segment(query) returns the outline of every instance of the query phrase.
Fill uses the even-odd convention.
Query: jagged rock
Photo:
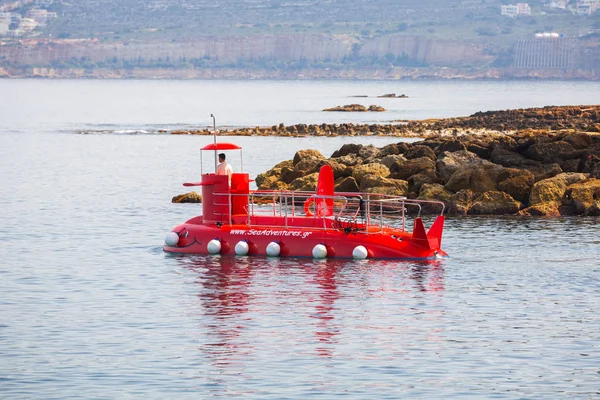
[[[368,146],[364,146],[359,150],[358,154],[361,158],[366,159],[370,159],[378,157],[380,153],[380,149],[376,147],[373,145],[366,145]]]
[[[333,159],[329,159],[327,160],[321,160],[317,166],[317,172],[323,165],[328,165],[332,168],[334,175],[335,180],[341,177],[351,176],[352,172],[352,169],[345,165]]]
[[[400,189],[404,192],[406,192],[408,187],[407,182],[402,180],[396,179],[391,179],[376,175],[370,174],[364,176],[359,185],[360,191],[365,191],[368,189],[375,187],[394,187]]]
[[[342,156],[333,158],[333,157],[330,159],[339,163],[350,167],[362,164],[363,162],[362,158],[361,158],[356,154],[352,153]]]
[[[418,199],[423,200],[430,200],[439,201],[443,202],[447,209],[450,205],[454,194],[446,189],[442,185],[435,183],[430,184],[426,183],[421,186],[419,193]],[[441,212],[441,208],[437,205],[433,205],[423,204],[423,212],[433,213],[437,213]]]
[[[336,183],[334,189],[337,192],[359,192],[359,188],[358,184],[355,179],[351,176],[347,176],[349,177],[342,178],[336,181]]]
[[[193,191],[188,193],[179,195],[172,198],[172,203],[201,203],[202,201],[202,196],[196,192]]]
[[[259,189],[266,189],[263,183],[267,178],[274,177],[279,181],[283,168],[292,168],[293,170],[293,165],[291,160],[287,160],[281,162],[277,164],[272,168],[266,172],[261,174],[258,174],[255,180],[256,184]],[[267,184],[268,187],[271,184]],[[272,178],[271,181],[272,183]]]
[[[600,216],[600,200],[597,200],[589,207],[585,210],[584,215],[585,216]]]
[[[521,167],[527,165],[535,165],[540,163],[526,158],[518,153],[500,148],[496,148],[491,154],[491,161],[497,164],[501,165],[505,167]]]
[[[572,158],[572,155],[575,151],[572,145],[565,141],[555,141],[557,142],[543,143],[538,143],[529,147],[525,153],[528,158],[548,163],[554,162],[558,159],[562,160]]]
[[[562,173],[554,177],[542,180],[534,184],[531,190],[529,198],[529,205],[532,206],[542,203],[555,202],[560,203],[568,186],[583,180],[586,179],[586,175],[581,173]]]
[[[459,140],[447,140],[449,141],[445,141],[436,148],[435,152],[436,154],[440,154],[444,152],[452,152],[465,151],[467,150],[467,146]]]
[[[372,174],[377,176],[386,177],[390,175],[390,171],[385,165],[378,163],[373,163],[371,164],[363,164],[356,167],[355,168],[352,173],[352,177],[358,182],[361,182],[363,178],[367,175]]]
[[[394,196],[406,196],[408,192],[407,189],[407,184],[404,188],[392,187],[375,187],[369,188],[364,191],[366,193],[370,193],[387,195]]]
[[[410,192],[420,193],[420,190],[423,185],[426,184],[440,183],[440,179],[437,176],[436,172],[433,170],[425,170],[411,176],[408,180],[408,188]]]
[[[313,173],[318,171],[318,167],[321,161],[325,159],[312,156],[302,158],[298,163],[295,163],[293,170],[301,175],[305,175]]]
[[[564,172],[578,172],[579,170],[579,166],[581,161],[578,157],[577,159],[572,159],[566,160],[561,163],[561,167]]]
[[[396,162],[402,162],[406,161],[406,159],[403,155],[397,154],[393,154],[395,155],[387,155],[380,160],[380,163],[384,165],[389,168]]]
[[[591,173],[592,177],[600,178],[600,157],[593,154],[588,154],[581,157],[580,163],[580,172]],[[597,174],[599,176],[593,176]]]
[[[479,193],[496,190],[498,177],[504,168],[498,165],[489,163],[477,166],[473,166],[458,170],[454,173],[445,185],[446,189],[456,193],[464,189],[469,189]]]
[[[400,149],[397,144],[389,144],[385,146],[380,150],[379,157],[385,157],[391,155],[397,155],[401,153]]]
[[[392,178],[406,180],[411,176],[416,174],[422,171],[431,170],[435,171],[435,163],[431,158],[427,157],[421,157],[412,159],[402,162],[394,162],[389,169]]]
[[[593,140],[590,135],[583,133],[572,133],[567,135],[563,139],[564,141],[570,144],[573,148],[581,150],[589,148],[593,144]]]
[[[476,154],[483,159],[488,160],[491,158],[491,154],[492,150],[491,151],[488,147],[475,143],[471,143],[467,145],[467,151],[471,152]]]
[[[280,180],[284,183],[289,184],[302,175],[302,173],[298,171],[294,170],[294,168],[284,167],[282,168],[281,169],[280,176]]]
[[[547,202],[545,203],[539,203],[535,205],[526,208],[518,212],[518,215],[523,216],[539,216],[556,217],[561,215],[559,208],[560,203],[556,202]]]
[[[345,144],[338,150],[334,151],[334,152],[331,157],[332,158],[340,157],[345,156],[349,154],[358,154],[363,145],[359,144]]]
[[[467,215],[468,211],[472,204],[474,198],[476,194],[471,189],[466,189],[455,193],[451,199],[449,208],[448,213],[452,215]]]
[[[458,169],[468,167],[485,164],[489,164],[489,161],[483,160],[475,154],[464,150],[451,153],[447,152],[441,153],[436,163],[438,173],[442,181],[447,183],[450,178]]]
[[[410,144],[409,144],[405,142],[399,142],[395,144],[399,152],[399,154],[403,154],[411,147]]]
[[[320,151],[313,149],[308,149],[304,150],[300,150],[294,154],[293,163],[294,166],[299,163],[303,159],[311,157],[315,157],[319,159],[325,159],[325,158],[321,153]]]
[[[600,199],[600,179],[593,178],[580,181],[570,185],[566,189],[563,199],[563,205],[571,205],[575,206],[577,214],[581,214],[586,213],[588,209]]]
[[[319,172],[316,172],[311,174],[298,178],[292,182],[290,186],[292,190],[307,191],[315,191],[317,185]]]
[[[367,110],[367,111],[374,112],[382,112],[386,111],[385,108],[382,107],[377,105],[370,105]]]
[[[516,140],[509,136],[501,135],[494,135],[494,139],[491,139],[492,143],[492,149],[491,147],[492,152],[495,148],[501,148],[510,151],[516,151],[517,147],[517,145]]]
[[[535,182],[535,177],[530,171],[513,168],[506,168],[499,174],[497,185],[498,189],[508,194],[515,199],[523,203],[528,203],[531,189]]]
[[[434,161],[436,160],[436,155],[434,151],[429,147],[425,145],[414,145],[410,148],[403,154],[406,159],[413,159],[425,157],[429,158]]]
[[[257,182],[258,189],[263,190],[287,190],[289,186],[288,184],[282,181],[280,177],[275,175],[271,175],[266,177],[260,181],[260,186]]]
[[[593,168],[590,173],[590,177],[600,179],[600,163],[599,161]]]
[[[475,199],[468,210],[468,214],[489,215],[511,215],[517,213],[521,207],[521,203],[512,198],[510,195],[500,191],[487,191]]]
[[[524,166],[523,168],[533,173],[535,178],[536,182],[546,179],[551,178],[563,172],[562,168],[556,162],[551,164],[547,164],[533,165]]]

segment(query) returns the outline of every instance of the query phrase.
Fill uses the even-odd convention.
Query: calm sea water
[[[237,126],[272,125],[279,123],[384,121],[388,119],[467,115],[480,110],[564,104],[600,103],[600,86],[596,83],[475,82],[471,83],[166,81],[0,81],[0,398],[62,399],[73,398],[338,398],[598,398],[600,394],[600,233],[598,218],[529,219],[525,218],[448,218],[443,246],[451,257],[434,263],[379,261],[197,257],[167,255],[160,250],[165,232],[199,212],[198,204],[171,205],[171,197],[186,191],[180,183],[199,178],[198,149],[210,138],[151,134],[127,135],[122,132],[211,125],[210,113],[216,113],[218,125]],[[226,138],[244,146],[244,167],[253,177],[304,148],[318,148],[327,156],[347,141],[383,145],[399,139],[383,138],[241,138]],[[385,105],[392,112],[373,115],[324,115],[319,109],[348,102]],[[347,98],[351,95],[378,95],[392,92],[408,94],[410,99]],[[76,132],[109,130],[107,135],[81,135]]]

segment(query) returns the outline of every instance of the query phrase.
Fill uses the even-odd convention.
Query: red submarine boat
[[[203,152],[212,151],[215,157],[215,173],[201,173],[201,182],[183,184],[185,186],[201,186],[202,200],[202,215],[196,216],[173,229],[165,236],[164,252],[210,255],[334,258],[377,259],[410,259],[425,260],[448,256],[441,248],[444,219],[444,204],[440,202],[408,199],[404,197],[372,193],[334,192],[334,175],[330,166],[326,165],[320,168],[316,192],[250,190],[249,173],[233,172],[230,182],[228,175],[217,175],[217,152],[239,150],[241,159],[241,147],[232,143],[217,143],[216,138],[214,143],[201,148],[201,160]],[[440,213],[427,231],[420,215],[423,207],[431,208],[439,207]],[[406,230],[406,226],[412,220],[412,231]],[[417,215],[411,218],[409,211]]]

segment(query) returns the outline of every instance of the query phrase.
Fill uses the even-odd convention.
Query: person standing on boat
[[[217,167],[217,175],[227,175],[229,180],[229,183],[231,183],[231,177],[233,172],[232,168],[226,161],[226,156],[224,153],[220,153],[218,156],[219,163]]]

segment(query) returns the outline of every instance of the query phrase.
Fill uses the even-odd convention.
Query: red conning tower
[[[231,183],[227,175],[217,175],[215,166],[215,173],[203,173],[201,168],[201,182],[193,183],[184,183],[184,186],[202,186],[202,210],[203,222],[208,223],[226,223],[230,225],[232,216],[242,216],[246,219],[249,201],[249,174],[242,172],[234,172],[231,177]],[[231,150],[239,150],[241,159],[241,147],[232,143],[217,143],[205,146],[201,148],[201,165],[202,163],[202,151],[213,151],[215,154],[215,161],[217,152]],[[240,160],[240,171],[243,165]]]

